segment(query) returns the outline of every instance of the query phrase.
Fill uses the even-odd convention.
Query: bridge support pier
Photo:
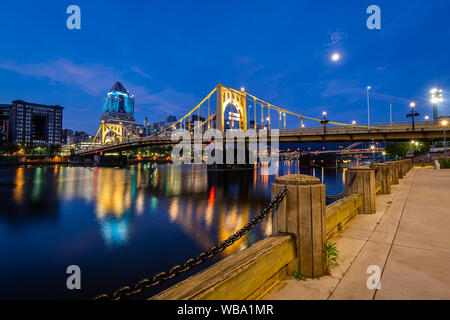
[[[390,168],[388,164],[380,163],[375,163],[371,165],[375,172],[375,179],[376,181],[380,181],[382,184],[381,194],[389,194],[391,193],[390,182]]]
[[[288,267],[288,272],[299,271],[302,276],[313,278],[322,276],[326,274],[325,250],[326,240],[326,219],[325,196],[325,185],[320,183],[320,180],[311,176],[300,174],[291,174],[276,178],[276,182],[272,184],[272,198],[286,187],[288,190],[286,197],[282,202],[272,218],[272,234],[287,233],[295,235],[296,258]]]
[[[244,151],[237,142],[233,145],[228,146],[225,142],[222,147],[223,152],[222,153],[222,163],[215,163],[207,165],[207,171],[219,171],[236,170],[240,170],[253,169],[255,164],[250,164],[250,151],[248,143],[245,143]],[[245,163],[238,163],[238,153],[244,153],[245,157]],[[233,159],[227,159],[227,151],[234,153]]]
[[[376,203],[375,199],[376,193],[375,177],[374,170],[368,167],[364,166],[360,166],[358,167],[353,167],[349,168],[346,172],[345,181],[350,182],[355,174],[356,177],[354,182],[350,188],[350,194],[357,193],[363,195],[363,202],[360,213],[365,214],[376,214]]]

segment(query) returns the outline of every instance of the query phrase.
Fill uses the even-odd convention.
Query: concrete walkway
[[[376,201],[377,211],[374,215],[357,215],[344,231],[332,239],[338,245],[340,266],[332,268],[330,276],[302,281],[296,279],[291,275],[280,282],[262,298],[265,299],[299,300],[308,299],[450,299],[450,170],[437,170],[422,168],[413,168],[398,186],[392,186],[392,194],[379,196]],[[368,266],[378,266],[381,273],[380,289],[368,289],[367,282],[373,272],[367,273]]]

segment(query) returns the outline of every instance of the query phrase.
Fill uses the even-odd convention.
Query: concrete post
[[[382,183],[382,188],[381,193],[384,194],[389,194],[391,193],[390,182],[390,168],[388,164],[380,163],[375,163],[371,165],[375,172],[375,180],[377,181],[381,181]]]
[[[364,166],[360,166],[358,167],[353,167],[349,168],[346,172],[345,181],[350,182],[355,174],[356,178],[350,189],[350,193],[357,193],[363,195],[363,204],[360,213],[365,214],[376,214],[376,205],[375,198],[376,194],[375,177],[374,170],[368,167]]]
[[[326,274],[326,264],[324,251],[326,243],[326,228],[325,185],[320,183],[320,180],[311,176],[300,174],[291,174],[276,178],[276,182],[272,184],[272,197],[279,193],[283,188],[287,187],[288,191],[286,197],[280,205],[278,210],[272,218],[272,233],[290,233],[295,235],[296,247],[296,261],[289,265],[288,272],[299,270],[302,275],[306,277],[319,277]]]

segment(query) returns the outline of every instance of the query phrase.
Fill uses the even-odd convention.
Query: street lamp
[[[444,120],[441,121],[442,127],[443,125],[444,133],[444,158],[446,158],[447,145],[446,144],[446,127],[448,123],[448,121],[444,119]]]
[[[371,88],[371,86],[367,86],[366,90],[367,96],[367,104],[368,120],[368,129],[370,132],[370,115],[369,98],[369,91]]]
[[[415,130],[415,126],[414,117],[420,116],[418,115],[420,114],[414,111],[415,106],[416,106],[414,102],[410,102],[411,112],[406,115],[409,119],[410,116],[412,119],[412,128],[413,132]]]
[[[323,114],[323,118],[320,122],[323,126],[323,130],[325,135],[326,133],[326,124],[330,121],[326,119],[326,115],[327,115],[326,111],[323,111],[322,116]]]
[[[392,102],[390,102],[390,126],[392,126]]]
[[[437,107],[438,102],[439,102],[443,101],[442,94],[442,90],[440,89],[434,88],[430,90],[430,96],[431,96],[430,100],[432,104],[433,108],[433,120],[437,120],[438,116],[438,105]]]

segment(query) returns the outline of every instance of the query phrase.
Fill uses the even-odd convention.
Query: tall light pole
[[[446,120],[442,120],[441,123],[443,125],[444,131],[444,158],[446,158],[446,153],[447,149],[446,142],[446,127],[448,123],[448,121]]]
[[[366,90],[367,96],[367,104],[368,120],[368,129],[370,132],[370,113],[369,96],[369,91],[371,88],[371,86],[367,86]]]
[[[434,88],[430,90],[431,100],[430,98],[433,108],[433,120],[437,120],[438,118],[438,105],[437,107],[438,102],[439,102],[443,101],[442,94],[442,90],[440,89]]]
[[[392,102],[390,102],[390,126],[392,126]]]

